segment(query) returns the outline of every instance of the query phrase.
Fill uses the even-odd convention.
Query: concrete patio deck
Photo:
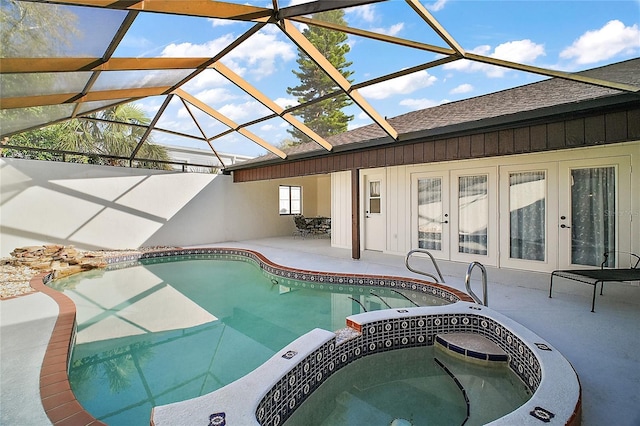
[[[548,298],[549,274],[487,268],[489,307],[517,321],[542,337],[560,350],[576,369],[582,385],[583,426],[597,426],[607,424],[630,426],[640,424],[640,335],[637,328],[640,321],[640,287],[636,285],[606,284],[604,296],[597,297],[595,314],[590,312],[592,286],[564,280],[555,281],[553,299]],[[1,377],[0,388],[0,424],[15,425],[48,424],[39,396],[39,374],[45,349],[58,313],[58,307],[42,292],[0,302]],[[365,251],[360,260],[352,260],[350,250],[332,248],[328,239],[294,239],[287,236],[247,241],[213,244],[208,246],[247,248],[258,251],[274,262],[282,265],[311,270],[407,276],[418,276],[405,269],[403,257]],[[464,291],[464,276],[467,265],[451,262],[438,262],[447,285]],[[480,293],[480,273],[476,269],[472,278],[474,292]],[[420,268],[431,271],[430,265],[425,262]]]

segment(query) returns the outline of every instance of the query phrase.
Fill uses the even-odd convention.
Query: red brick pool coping
[[[48,275],[44,273],[31,278],[30,286],[36,290],[45,294],[52,298],[59,305],[59,313],[51,335],[40,372],[40,397],[46,414],[54,425],[68,426],[91,425],[106,425],[97,420],[82,407],[71,389],[68,377],[68,365],[73,337],[76,324],[76,307],[72,300],[62,293],[48,287],[44,283],[44,278]]]

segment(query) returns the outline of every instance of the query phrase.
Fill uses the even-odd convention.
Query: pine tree
[[[320,135],[325,137],[345,132],[349,121],[353,120],[353,115],[347,115],[341,110],[353,103],[345,94],[302,108],[294,113],[310,128]],[[299,50],[297,62],[300,71],[292,70],[300,81],[300,85],[287,88],[287,93],[297,97],[298,102],[302,104],[339,90],[339,88],[322,69],[317,66],[305,53]],[[334,67],[350,82],[349,76],[354,73],[347,68],[353,63],[346,60],[346,54],[351,50],[347,42],[347,34],[315,26],[310,26],[302,33]],[[346,26],[343,10],[335,10],[312,15],[312,18]],[[296,128],[288,130],[293,139],[293,144],[308,142],[309,138]]]

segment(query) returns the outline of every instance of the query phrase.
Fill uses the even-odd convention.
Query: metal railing
[[[431,278],[437,283],[444,283],[444,279],[434,257],[428,250],[422,249],[415,249],[408,252],[405,258],[405,264],[408,270],[412,272],[426,276]],[[438,277],[434,275],[426,272],[414,269],[411,267],[409,262],[412,255],[417,253],[426,254],[430,258],[437,272]],[[439,276],[440,281],[437,281]]]
[[[466,273],[465,280],[465,287],[468,294],[473,298],[476,303],[488,306],[487,283],[487,275],[485,267],[480,263],[476,261],[470,263]],[[481,269],[482,281],[482,300],[472,291],[470,283],[471,275],[472,271],[475,266],[477,266]]]

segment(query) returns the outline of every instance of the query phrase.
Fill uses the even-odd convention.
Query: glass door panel
[[[498,260],[498,229],[499,224],[498,215],[497,195],[498,189],[497,168],[489,167],[475,169],[451,171],[451,193],[452,207],[450,224],[451,228],[451,260],[467,262],[477,261],[489,266],[497,266]]]
[[[424,178],[418,180],[418,247],[423,249],[442,251],[442,238],[443,224],[448,221],[444,220],[442,201],[442,178],[437,177],[435,178]]]
[[[543,169],[539,164],[504,166],[500,168],[500,266],[505,267],[548,272],[557,269],[557,239],[558,235],[557,210],[557,169],[556,163],[547,163]]]
[[[580,267],[591,268],[600,266],[604,259],[604,252],[615,250],[625,252],[630,251],[632,236],[631,193],[631,160],[629,156],[599,158],[559,162],[559,171],[558,244],[559,248],[558,259],[560,269]],[[606,266],[615,267],[621,261],[613,254],[609,256]]]
[[[364,224],[364,250],[384,251],[386,242],[386,224],[384,200],[384,175],[378,172],[364,174],[365,207]]]
[[[412,218],[412,248],[420,248],[428,250],[435,257],[441,259],[449,259],[449,226],[450,221],[449,214],[449,197],[448,178],[446,173],[436,173],[420,173],[412,175],[412,203],[413,207]]]
[[[571,264],[580,265],[599,266],[603,259],[603,253],[616,249],[616,167],[596,167],[592,168],[570,169],[571,184],[570,196],[571,202],[570,230],[571,236]],[[608,264],[604,266],[615,266],[615,255],[610,255]]]
[[[488,175],[479,175],[475,176],[459,176],[458,185],[458,253],[464,253],[477,254],[486,256],[488,252],[488,227],[489,223],[488,210]]]
[[[510,236],[509,249],[509,258],[516,259],[538,261],[544,261],[546,253],[546,175],[545,171],[533,171],[531,172],[517,172],[509,174],[509,232]]]

